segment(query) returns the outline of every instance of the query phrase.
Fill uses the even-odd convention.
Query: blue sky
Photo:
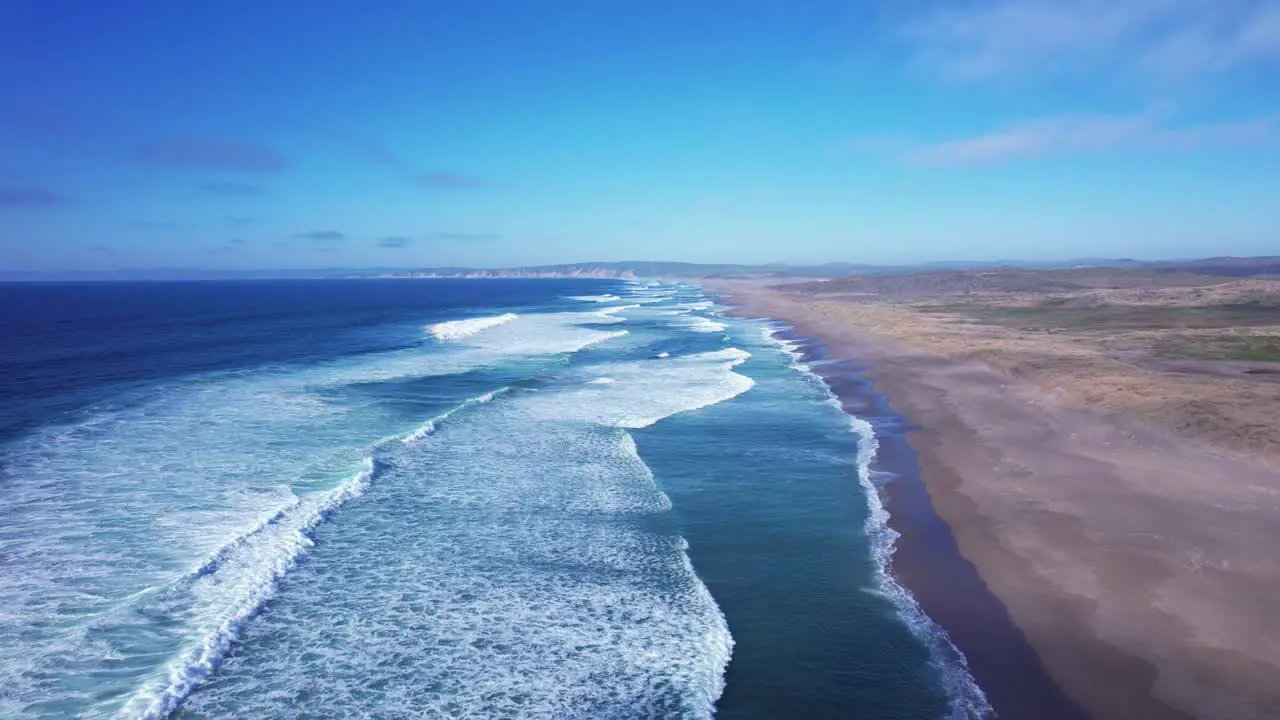
[[[351,2],[7,0],[0,9],[0,267],[9,270],[500,265],[623,259],[765,262],[908,262],[948,259],[1056,259],[1090,256],[1157,258],[1280,253],[1280,0],[958,0],[666,2],[526,1]]]

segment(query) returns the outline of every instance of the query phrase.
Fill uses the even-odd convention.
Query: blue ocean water
[[[0,286],[0,677],[0,717],[11,718],[570,718],[981,717],[988,709],[953,647],[885,572],[892,541],[867,470],[876,443],[867,425],[846,415],[768,323],[729,318],[694,285],[635,281],[435,280]]]

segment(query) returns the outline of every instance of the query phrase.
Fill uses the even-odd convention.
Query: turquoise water
[[[386,717],[565,718],[980,717],[987,709],[956,651],[885,572],[892,543],[867,470],[875,443],[866,425],[845,415],[766,323],[728,318],[694,286],[634,281],[246,284],[256,301],[235,307],[184,286],[125,290],[36,288],[26,301],[57,316],[8,326],[7,419],[0,493],[0,717],[359,718]],[[103,319],[101,292],[174,293],[161,310],[153,298],[117,297],[113,306],[135,308]]]

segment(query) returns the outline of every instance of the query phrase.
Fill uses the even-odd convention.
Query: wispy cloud
[[[404,236],[396,236],[392,237],[385,237],[378,240],[377,243],[381,248],[395,249],[407,247],[411,242],[411,238]]]
[[[1149,130],[1151,121],[1146,115],[1133,116],[1080,116],[1042,119],[1015,125],[984,134],[909,148],[902,157],[907,163],[920,165],[968,165],[1039,156],[1085,154],[1112,148]]]
[[[220,181],[207,183],[200,188],[204,192],[225,196],[242,197],[262,196],[268,193],[263,187],[249,183]]]
[[[488,189],[494,186],[487,180],[474,175],[446,170],[435,170],[421,171],[415,168],[415,164],[381,143],[366,137],[354,135],[344,135],[341,140],[357,155],[367,161],[395,171],[404,176],[416,185],[433,190],[452,191]]]
[[[1149,146],[1156,149],[1175,151],[1188,151],[1209,147],[1262,145],[1276,142],[1280,137],[1280,115],[1241,122],[1209,124],[1159,130],[1146,139]]]
[[[1280,4],[1270,0],[993,0],[986,2],[958,2],[951,0],[929,4],[923,11],[900,13],[898,31],[918,65],[953,80],[971,81],[1086,72],[1130,73],[1165,76],[1181,80],[1220,73],[1245,66],[1280,62]]]
[[[0,208],[16,209],[21,208],[50,208],[73,204],[69,198],[46,188],[33,186],[0,186]]]
[[[341,241],[346,239],[345,233],[334,230],[314,230],[316,231],[303,232],[295,234],[295,238],[315,241],[330,242]]]
[[[201,138],[171,138],[147,143],[135,148],[134,157],[142,162],[171,166],[258,173],[272,173],[285,169],[288,164],[285,158],[275,150],[256,144],[232,140]]]
[[[490,188],[491,184],[484,179],[471,175],[448,171],[437,170],[415,174],[414,181],[420,186],[435,190],[474,190]]]
[[[886,153],[908,164],[924,166],[960,166],[990,164],[1027,158],[1079,155],[1122,150],[1162,152],[1188,152],[1202,149],[1264,144],[1280,140],[1280,115],[1242,122],[1176,126],[1165,125],[1156,113],[1134,115],[1089,115],[1052,117],[1024,122],[976,135],[928,143],[906,141],[899,145],[864,144],[874,152]],[[857,148],[856,141],[840,144],[846,148]]]

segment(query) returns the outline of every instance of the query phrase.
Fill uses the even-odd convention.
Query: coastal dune
[[[867,365],[866,377],[916,429],[910,435],[930,501],[990,590],[1001,600],[1053,681],[1090,716],[1098,719],[1187,718],[1248,720],[1280,717],[1280,516],[1280,473],[1271,454],[1198,439],[1184,429],[1061,393],[987,363],[951,354],[945,340],[906,342],[871,323],[860,303],[769,287],[758,281],[718,280],[707,284],[728,294],[741,313],[778,319],[822,343],[832,359],[857,359]],[[1265,417],[1277,387],[1262,379],[1249,411]],[[981,684],[999,683],[999,678],[977,677]]]

